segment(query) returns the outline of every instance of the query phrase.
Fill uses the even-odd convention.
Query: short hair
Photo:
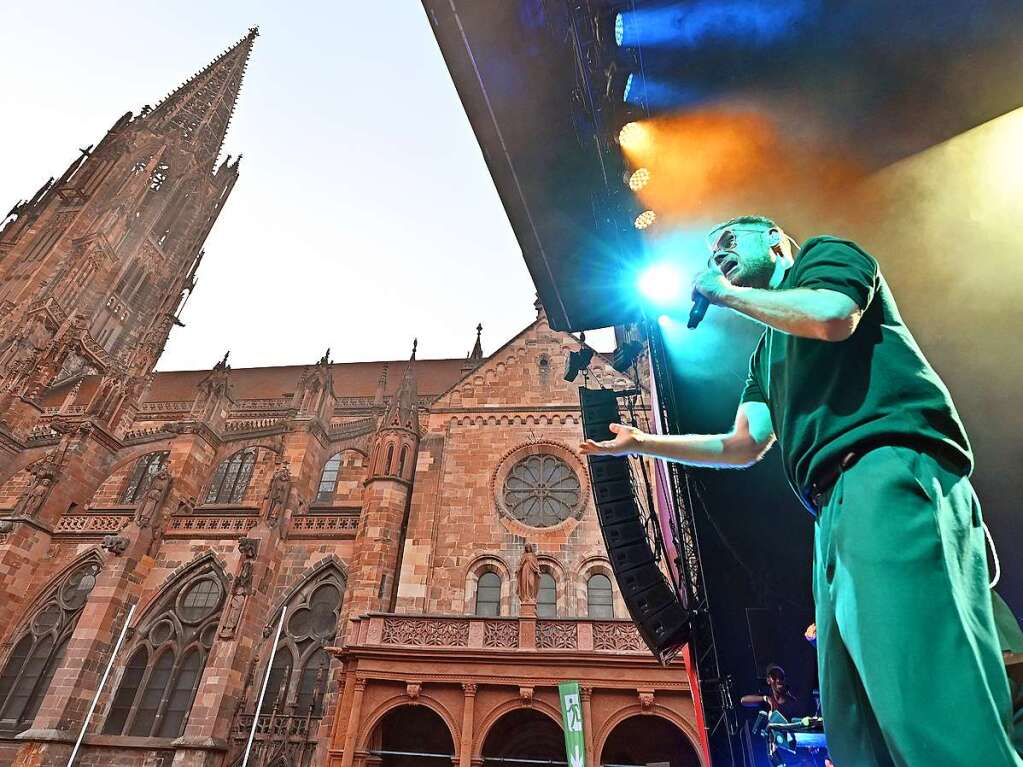
[[[764,226],[767,229],[775,228],[780,229],[781,227],[772,219],[768,217],[760,215],[742,215],[731,219],[717,225],[710,229],[709,234],[731,226],[755,224]]]
[[[768,678],[774,677],[784,683],[786,676],[783,668],[776,664],[769,664],[766,670],[765,677]]]

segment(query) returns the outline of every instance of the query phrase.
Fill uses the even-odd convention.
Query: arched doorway
[[[367,767],[450,767],[454,759],[454,746],[448,726],[440,716],[428,707],[421,705],[404,705],[391,710],[378,723],[369,741]]]
[[[685,733],[670,721],[655,715],[636,715],[623,720],[612,730],[604,744],[600,760],[601,767],[641,766],[656,763],[669,763],[671,767],[700,767],[700,759],[694,746]]]
[[[492,725],[485,739],[482,751],[484,767],[535,767],[540,763],[551,763],[557,765],[565,765],[565,745],[563,732],[560,726],[548,716],[533,709],[522,708],[511,711],[501,717]]]

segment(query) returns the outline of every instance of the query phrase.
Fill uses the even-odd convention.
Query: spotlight
[[[640,168],[633,172],[627,182],[631,190],[638,191],[644,188],[649,183],[650,177],[650,173],[648,169],[644,168]]]
[[[627,78],[626,81],[623,94],[623,99],[627,104],[629,101],[629,97],[635,81],[635,73],[630,73]]]
[[[588,368],[592,359],[593,354],[593,350],[587,347],[580,347],[578,350],[570,351],[567,358],[565,372],[563,377],[565,381],[573,383],[580,373]]]
[[[643,346],[639,341],[631,340],[620,346],[614,351],[612,359],[612,366],[617,372],[627,373],[634,364],[643,351]]]
[[[614,22],[614,30],[615,42],[619,47],[623,44],[625,28],[623,13],[617,13]]]
[[[634,225],[637,230],[644,230],[653,224],[656,219],[656,213],[651,210],[645,210],[637,216],[634,222]]]
[[[644,127],[636,122],[629,122],[624,125],[620,131],[618,136],[619,144],[625,149],[634,149],[639,147],[646,137],[646,131]]]
[[[677,267],[669,263],[653,264],[641,274],[638,281],[638,289],[645,297],[658,304],[664,305],[676,301],[681,294],[682,282],[682,277]]]

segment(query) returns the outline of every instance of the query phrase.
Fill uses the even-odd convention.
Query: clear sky
[[[260,28],[224,152],[244,155],[239,181],[207,242],[197,288],[171,336],[159,370],[209,368],[229,348],[233,367],[313,363],[329,345],[336,361],[404,359],[418,335],[420,358],[463,357],[474,344],[476,323],[484,323],[484,352],[490,353],[533,320],[535,290],[421,4],[415,0],[185,3],[48,0],[5,4],[0,27],[0,205],[4,211],[64,169],[80,148],[97,142],[120,114],[158,101],[257,24]],[[588,336],[601,350],[614,343],[607,331]]]

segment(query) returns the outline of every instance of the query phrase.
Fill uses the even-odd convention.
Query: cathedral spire
[[[211,167],[218,156],[231,119],[254,41],[258,34],[258,28],[252,27],[244,37],[170,94],[144,118],[154,131],[178,132],[185,142],[193,146],[198,161]]]

